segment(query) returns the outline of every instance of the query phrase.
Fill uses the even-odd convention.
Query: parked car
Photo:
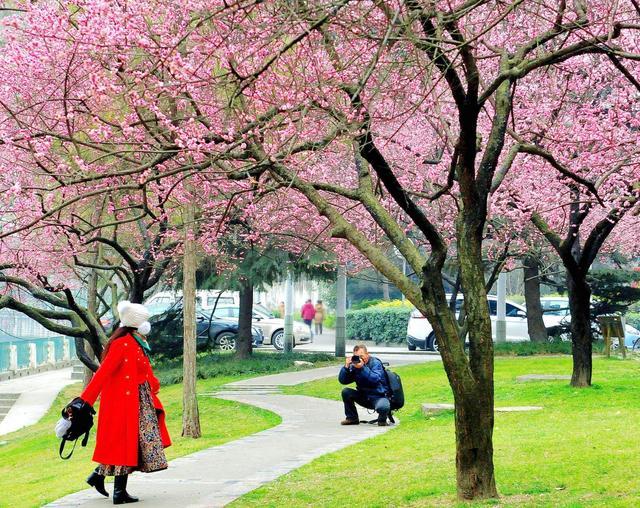
[[[407,331],[407,345],[409,350],[423,349],[437,351],[438,347],[437,341],[431,325],[425,317],[415,308],[410,315]],[[511,342],[530,341],[525,306],[506,300],[506,341]],[[495,322],[497,318],[497,297],[489,294],[488,301],[492,326],[492,336],[495,341]],[[557,325],[560,319],[556,316],[547,316],[543,315],[545,326],[549,329]],[[463,296],[456,299],[456,316],[458,315],[463,303]]]
[[[635,351],[640,351],[640,331],[634,327],[626,323],[625,328],[625,345],[626,347]]]
[[[151,317],[152,328],[148,338],[153,352],[178,355],[182,353],[183,337],[183,315],[182,304],[178,302],[162,313]],[[198,307],[196,311],[197,350],[208,350],[217,347],[223,350],[234,350],[238,331],[238,320],[217,317]],[[264,337],[261,330],[254,326],[252,330],[252,342],[254,347],[258,347],[263,344]]]
[[[544,315],[553,315],[562,317],[560,324],[567,328],[571,320],[569,305],[569,301],[568,297],[543,297],[541,300],[541,304],[543,309]],[[628,324],[625,324],[625,346],[631,349],[639,338],[640,340],[640,331]],[[613,341],[613,347],[617,348],[617,341]],[[640,343],[637,343],[636,349],[640,348]],[[596,334],[601,338],[596,329]]]
[[[264,345],[272,344],[278,350],[284,350],[284,319],[275,318],[272,313],[263,307],[255,305],[253,309],[253,317],[252,322],[253,326],[260,328],[264,336]],[[312,342],[309,327],[301,323],[294,322],[293,327],[294,345]],[[216,317],[233,319],[237,322],[239,315],[239,306],[229,306],[225,305],[215,309],[214,314]]]
[[[150,304],[148,300],[144,305],[149,310],[151,317],[164,313],[176,303],[174,300],[163,297],[153,299]],[[105,330],[109,332],[114,324],[114,318],[112,312],[108,312],[99,320]]]
[[[216,290],[196,290],[196,300],[199,307],[204,310],[213,309],[217,301],[217,305],[239,305],[239,292]],[[182,299],[182,291],[161,291],[151,296],[145,301],[145,305],[150,308],[166,309]]]

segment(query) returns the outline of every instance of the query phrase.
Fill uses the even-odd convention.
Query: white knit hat
[[[121,327],[122,326],[138,328],[146,322],[147,322],[150,317],[150,313],[146,307],[140,304],[132,303],[128,301],[121,301],[117,307],[120,318]]]

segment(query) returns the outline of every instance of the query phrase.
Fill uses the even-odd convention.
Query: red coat
[[[301,316],[303,320],[313,320],[315,316],[316,311],[314,305],[311,303],[305,303],[301,309]]]
[[[93,406],[100,393],[101,399],[99,411],[96,444],[93,460],[101,464],[134,466],[138,465],[139,403],[138,386],[148,380],[151,389],[153,404],[156,409],[162,441],[165,447],[170,446],[171,442],[166,426],[164,409],[157,396],[160,386],[158,379],[154,376],[150,362],[138,342],[130,335],[126,335],[113,341],[103,362],[80,397]]]

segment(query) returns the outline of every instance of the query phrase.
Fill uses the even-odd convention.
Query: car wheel
[[[431,332],[427,338],[426,341],[426,345],[425,349],[428,350],[437,352],[439,349],[437,341],[437,339],[434,332]]]
[[[284,348],[284,331],[282,330],[277,330],[272,336],[271,342],[275,349],[279,350],[277,351],[282,351]]]
[[[219,346],[221,350],[228,351],[234,350],[236,346],[236,337],[234,333],[228,332],[222,332],[218,337],[217,341]]]
[[[412,344],[408,344],[408,350],[411,351],[415,351],[416,349],[416,345]]]

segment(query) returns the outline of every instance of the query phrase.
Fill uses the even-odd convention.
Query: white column
[[[291,274],[289,274],[286,279],[285,296],[285,323],[284,352],[292,352],[293,348],[293,308],[294,304],[293,287],[293,282]]]
[[[13,344],[9,346],[9,370],[12,371],[17,371],[18,369],[18,363],[17,346]]]
[[[496,342],[506,342],[506,301],[505,303],[506,295],[506,274],[502,272],[498,276],[497,297],[497,308],[496,331]]]
[[[65,362],[70,360],[70,340],[72,340],[68,338],[64,338],[63,341],[63,359]]]
[[[47,345],[46,349],[47,353],[47,363],[51,364],[55,364],[55,343],[52,341],[47,341]]]
[[[29,348],[29,367],[32,368],[36,368],[37,366],[37,351],[36,344],[34,343],[30,343],[28,344]]]
[[[345,267],[339,264],[337,272],[337,283],[336,294],[337,298],[336,303],[336,318],[335,341],[335,354],[337,358],[344,358],[345,354],[345,346],[346,332],[345,328],[346,324],[346,278]]]

